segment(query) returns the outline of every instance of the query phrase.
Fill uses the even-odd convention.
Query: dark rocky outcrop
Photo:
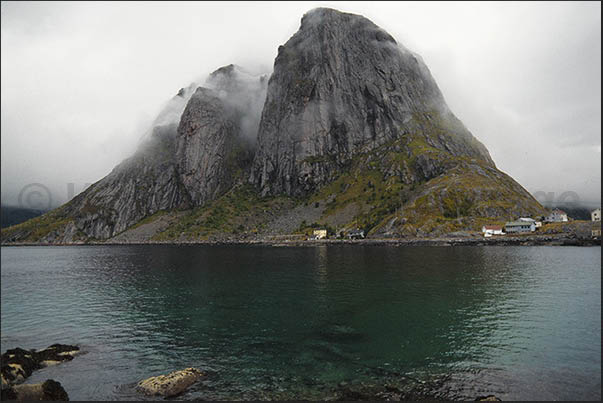
[[[42,383],[36,384],[30,384],[11,386],[2,389],[1,396],[1,400],[32,401],[37,401],[41,400],[46,401],[70,401],[67,393],[59,382],[49,379]]]
[[[2,365],[0,370],[2,386],[12,385],[20,383],[30,376],[34,371],[50,365],[54,365],[66,361],[72,360],[74,356],[81,352],[78,346],[55,344],[41,351],[31,350],[26,350],[18,348],[7,350],[1,357]]]

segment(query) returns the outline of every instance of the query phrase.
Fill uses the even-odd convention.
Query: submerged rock
[[[204,373],[198,369],[194,368],[187,368],[182,370],[172,372],[166,375],[161,375],[153,377],[140,381],[136,388],[138,391],[146,395],[156,396],[157,395],[167,397],[179,395],[196,382]]]
[[[42,383],[11,386],[6,388],[3,388],[1,394],[1,400],[36,401],[42,400],[45,401],[68,401],[69,399],[67,392],[64,389],[59,382],[49,379]]]
[[[319,338],[330,342],[345,343],[353,343],[365,341],[369,338],[364,334],[359,332],[353,328],[348,326],[338,325],[332,325],[334,326],[329,326],[321,330],[318,334]]]
[[[35,349],[29,350],[18,348],[7,350],[2,356],[2,366],[0,370],[2,386],[12,385],[23,382],[27,378],[36,370],[65,361],[71,361],[76,354],[80,353],[80,347],[70,345],[54,344],[43,350],[37,352]]]

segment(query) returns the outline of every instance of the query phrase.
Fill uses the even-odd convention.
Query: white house
[[[364,236],[364,231],[359,229],[355,229],[357,230],[353,230],[349,231],[348,235],[349,239],[362,239],[366,236]]]
[[[319,230],[314,230],[313,233],[314,239],[323,239],[327,238],[327,230],[325,229],[317,229]]]
[[[592,221],[596,222],[597,221],[601,221],[601,210],[599,207],[591,212],[591,215]]]
[[[534,224],[536,228],[540,228],[542,226],[542,222],[538,221],[535,220],[535,219],[524,217],[520,217],[518,221],[533,223],[535,223]]]
[[[545,217],[545,221],[550,222],[567,222],[568,218],[567,213],[566,213],[562,210],[558,209],[554,209],[549,215]]]
[[[516,221],[512,222],[507,222],[505,225],[505,233],[519,233],[534,232],[535,230],[535,224],[532,222],[519,221]]]
[[[484,235],[484,237],[490,237],[493,235],[502,235],[504,234],[502,226],[496,225],[484,225],[482,228],[482,232]]]

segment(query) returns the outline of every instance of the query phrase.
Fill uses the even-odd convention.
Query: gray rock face
[[[253,157],[257,128],[266,90],[267,82],[265,76],[254,76],[246,73],[237,66],[231,65],[220,68],[212,73],[205,84],[213,89],[199,87],[189,101],[182,115],[178,129],[176,161],[181,180],[194,205],[201,205],[216,198],[230,188],[236,179],[246,173]]]
[[[450,112],[437,85],[420,57],[402,47],[388,34],[364,17],[323,8],[310,11],[302,18],[300,30],[280,48],[268,86],[267,97],[259,129],[259,146],[255,159],[251,179],[265,194],[277,194],[282,192],[292,195],[305,194],[328,182],[336,172],[358,153],[368,151],[402,136],[406,132],[430,131],[429,119],[447,120],[448,136],[435,137],[429,134],[435,146],[455,154],[483,159],[493,164],[487,151]]]
[[[238,127],[234,121],[232,114],[218,97],[216,92],[199,86],[184,110],[178,130],[176,159],[182,182],[194,204],[199,205],[211,200],[229,188],[232,184],[231,153],[238,134]]]
[[[66,361],[72,360],[74,356],[81,353],[79,346],[54,344],[43,350],[37,351],[34,349],[30,350],[26,350],[19,348],[10,349],[2,354],[1,378],[2,388],[23,382],[35,371],[47,366],[54,365]]]
[[[94,184],[67,204],[64,213],[74,219],[75,230],[80,231],[88,237],[104,239],[123,231],[143,218],[163,209],[186,208],[191,206],[190,197],[180,181],[175,162],[175,144],[176,126],[172,124],[168,126],[155,127],[150,139],[140,147],[136,154],[120,164],[107,176]]]
[[[42,383],[33,384],[17,385],[2,389],[2,396],[1,400],[32,401],[69,401],[68,395],[60,383],[51,379],[49,379]]]
[[[198,87],[194,84],[182,89],[165,106],[154,122],[153,127],[136,153],[120,164],[107,176],[93,185],[64,206],[63,215],[74,219],[65,229],[47,234],[45,242],[64,243],[73,242],[79,233],[85,238],[107,239],[120,233],[140,220],[161,210],[184,209],[201,205],[216,198],[230,188],[237,177],[247,177],[253,156],[261,108],[266,94],[267,80],[265,76],[254,76],[233,65],[229,65],[212,73],[205,84],[210,88]]]

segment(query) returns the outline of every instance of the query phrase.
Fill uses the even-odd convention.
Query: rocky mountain
[[[234,65],[224,66],[210,75],[202,86],[194,84],[180,90],[159,115],[138,151],[106,176],[65,205],[45,215],[2,231],[2,242],[26,241],[63,243],[96,240],[198,240],[212,238],[242,238],[289,234],[320,225],[339,229],[361,227],[374,236],[397,237],[434,235],[462,229],[475,229],[483,222],[500,221],[519,215],[543,214],[543,207],[514,180],[497,169],[487,150],[452,113],[422,58],[397,43],[393,37],[362,16],[319,7],[303,16],[300,28],[278,51],[271,76],[255,76]]]
[[[486,148],[471,135],[449,110],[437,85],[421,58],[399,45],[390,35],[362,16],[322,8],[314,10],[303,17],[299,31],[284,45],[279,48],[259,129],[259,148],[254,162],[253,179],[264,194],[284,192],[291,195],[306,194],[332,180],[335,174],[359,153],[370,151],[388,142],[398,140],[408,133],[416,133],[429,136],[435,147],[458,156],[476,157],[494,166]],[[431,136],[431,122],[434,118],[446,121],[447,133],[441,136]]]
[[[206,83],[214,89],[199,87],[192,96],[183,112],[178,129],[176,160],[177,170],[180,174],[180,178],[194,205],[201,205],[216,198],[230,188],[236,179],[241,177],[246,173],[254,154],[255,136],[259,122],[260,109],[264,99],[267,81],[265,76],[256,77],[246,74],[236,66],[230,65],[221,68],[211,74]]]

